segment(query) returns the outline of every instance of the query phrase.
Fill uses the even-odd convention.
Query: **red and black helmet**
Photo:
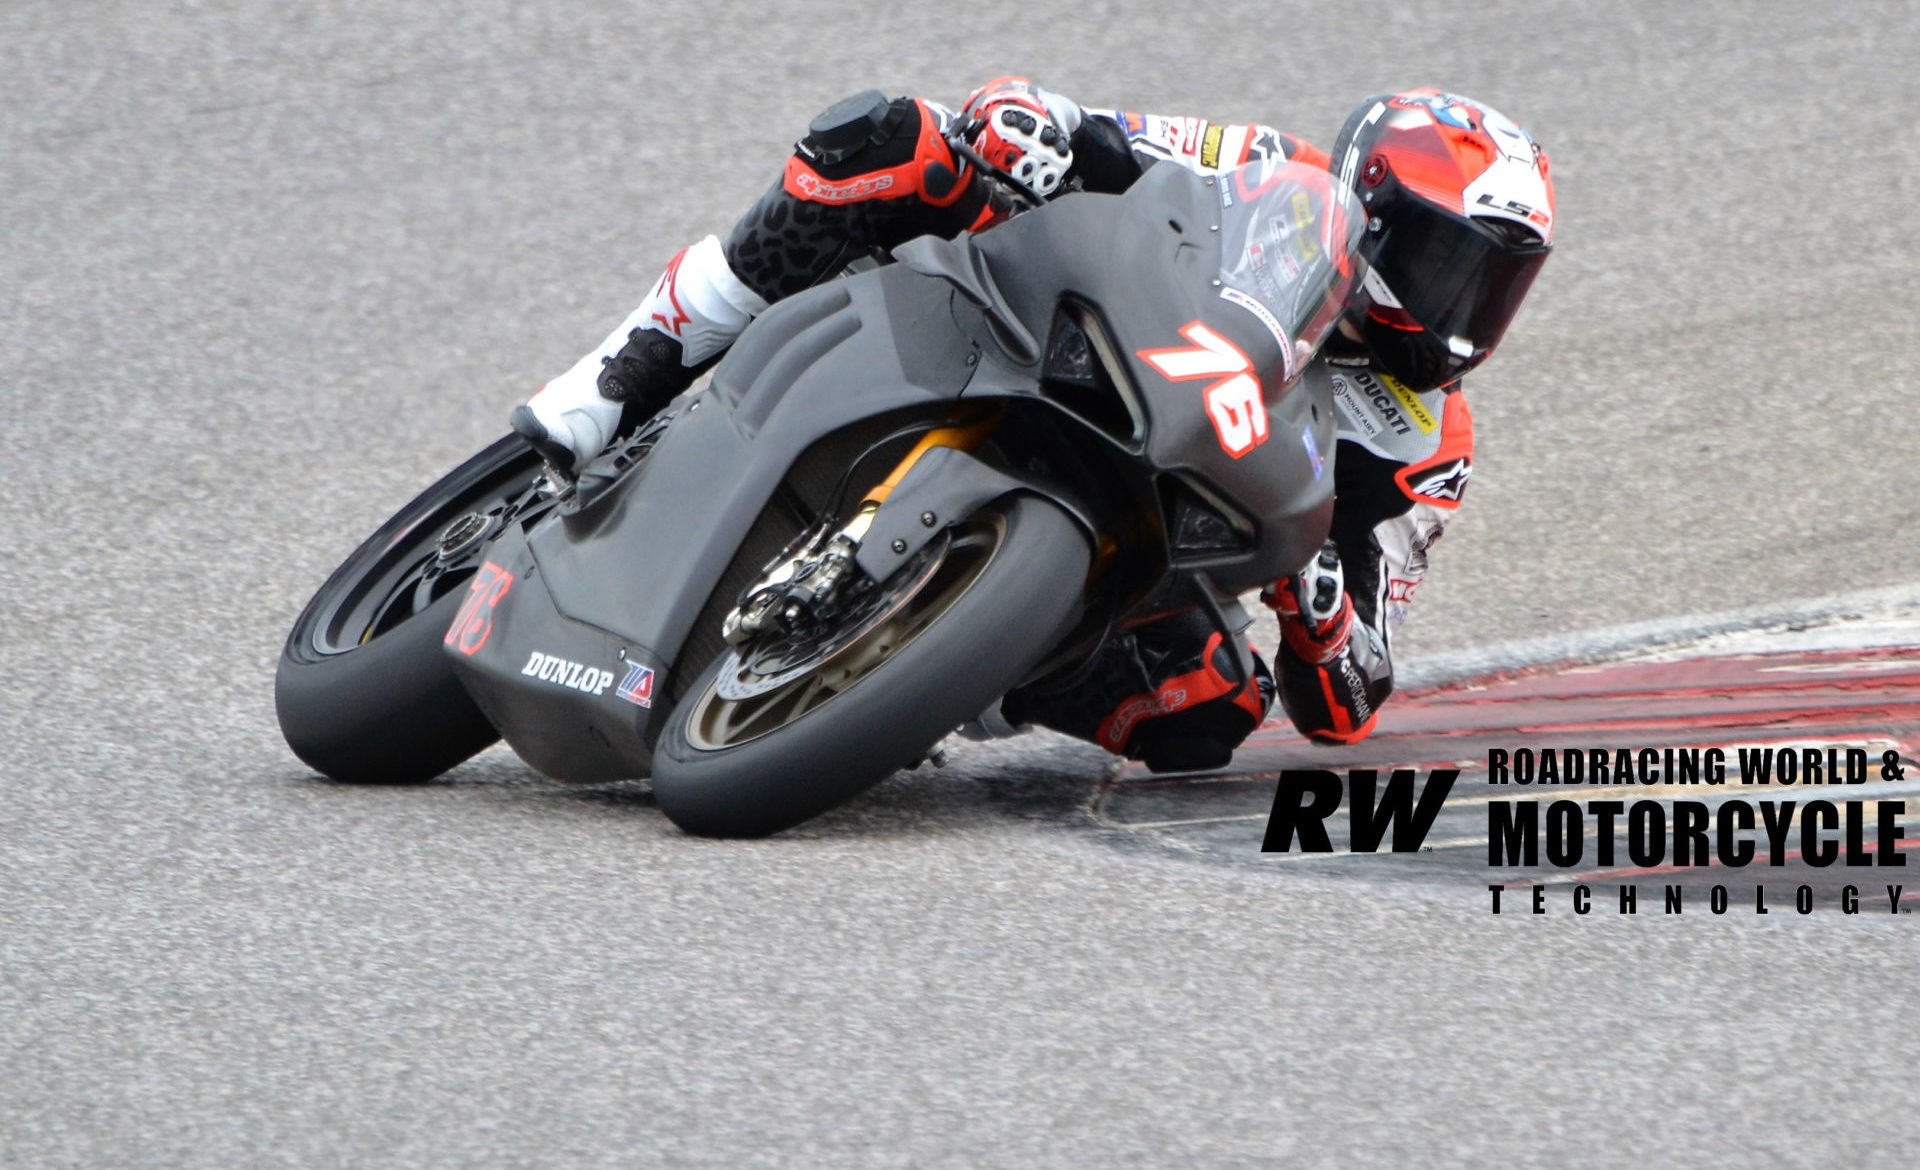
[[[1555,203],[1546,154],[1522,129],[1488,106],[1431,88],[1367,98],[1345,122],[1332,151],[1332,170],[1355,192],[1369,218],[1361,249],[1370,269],[1350,311],[1376,365],[1417,390],[1449,383],[1482,362],[1498,344],[1551,249]]]

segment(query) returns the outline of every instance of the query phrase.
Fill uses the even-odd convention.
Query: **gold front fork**
[[[996,411],[977,422],[952,424],[933,429],[921,438],[884,480],[866,494],[856,514],[843,531],[857,542],[864,537],[880,507],[923,455],[937,447],[946,447],[965,452],[972,452],[997,428],[1003,417],[1002,412]]]

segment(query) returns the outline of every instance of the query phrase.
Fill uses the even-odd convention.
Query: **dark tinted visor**
[[[1418,200],[1408,199],[1395,209],[1391,226],[1379,243],[1373,267],[1411,317],[1445,344],[1458,337],[1468,342],[1479,355],[1497,346],[1550,251],[1541,244],[1517,246],[1500,240],[1493,229],[1479,227]]]

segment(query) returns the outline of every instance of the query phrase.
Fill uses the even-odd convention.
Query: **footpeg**
[[[529,406],[521,405],[515,407],[510,415],[510,428],[527,441],[546,463],[549,477],[564,490],[574,487],[577,478],[571,469],[576,453],[553,438]]]

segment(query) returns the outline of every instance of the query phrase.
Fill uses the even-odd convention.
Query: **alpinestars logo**
[[[671,308],[673,315],[670,319],[663,308],[652,313],[651,320],[660,324],[664,332],[678,339],[685,339],[680,329],[691,320],[677,298],[677,274],[690,248],[684,248],[670,260],[665,271],[650,295],[656,299],[663,295]]]
[[[1182,687],[1162,693],[1138,695],[1128,700],[1116,710],[1096,733],[1101,745],[1116,753],[1123,749],[1135,725],[1144,719],[1181,710],[1187,705],[1188,693]]]
[[[844,184],[829,183],[810,173],[802,172],[794,176],[793,183],[805,197],[819,202],[832,203],[853,202],[892,188],[895,182],[893,174],[884,174],[863,178]]]
[[[1410,486],[1410,494],[1437,500],[1460,501],[1471,473],[1471,465],[1466,458],[1457,458],[1442,466]]]

